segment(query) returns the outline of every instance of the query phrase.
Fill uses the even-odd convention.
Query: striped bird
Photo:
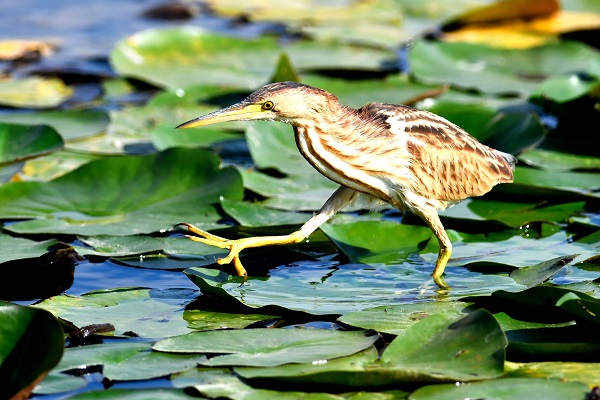
[[[221,122],[239,120],[266,120],[283,122],[293,126],[297,147],[309,163],[326,177],[341,185],[326,202],[319,212],[307,221],[299,230],[288,235],[278,236],[253,237],[231,240],[214,235],[189,224],[184,224],[195,236],[189,235],[192,240],[230,250],[229,256],[218,260],[219,265],[233,262],[239,275],[246,277],[247,273],[240,261],[239,254],[242,249],[272,245],[299,243],[344,207],[358,200],[371,206],[385,201],[403,212],[409,211],[423,219],[438,239],[440,248],[432,276],[435,283],[441,288],[447,288],[442,276],[453,247],[438,216],[438,210],[443,210],[469,197],[484,195],[497,184],[512,182],[516,157],[483,145],[459,127],[435,114],[402,105],[371,103],[356,109],[340,104],[336,96],[317,88],[294,82],[281,82],[267,85],[254,92],[242,102],[181,124],[177,128],[193,128]]]

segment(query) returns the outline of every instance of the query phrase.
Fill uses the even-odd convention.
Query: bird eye
[[[268,110],[272,110],[274,107],[274,103],[271,101],[267,101],[262,104],[262,109],[268,111]]]

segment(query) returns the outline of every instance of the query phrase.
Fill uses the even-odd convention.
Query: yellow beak
[[[266,119],[268,111],[263,110],[261,104],[247,103],[241,102],[221,110],[214,112],[208,114],[186,122],[176,127],[177,128],[192,128],[230,121],[248,120],[259,119]]]

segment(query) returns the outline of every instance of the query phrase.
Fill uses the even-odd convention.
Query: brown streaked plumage
[[[188,128],[235,120],[275,120],[293,125],[296,143],[302,155],[321,173],[341,186],[327,201],[318,213],[305,223],[300,230],[287,235],[249,238],[231,240],[212,235],[186,223],[187,229],[200,236],[189,236],[194,240],[231,250],[228,256],[217,261],[222,265],[233,261],[239,275],[247,275],[239,259],[239,252],[246,248],[278,244],[299,243],[342,208],[360,198],[371,202],[384,201],[403,211],[409,211],[422,218],[433,231],[439,241],[440,249],[433,274],[434,281],[441,287],[446,287],[442,275],[451,253],[452,246],[436,212],[467,198],[486,194],[495,184],[512,182],[516,157],[483,145],[456,125],[434,114],[401,105],[370,103],[357,110],[340,104],[335,96],[320,89],[294,82],[284,82],[266,85],[238,104],[184,123],[177,128]]]

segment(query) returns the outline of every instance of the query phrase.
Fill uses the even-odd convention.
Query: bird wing
[[[388,143],[400,149],[399,154],[409,154],[410,162],[408,167],[413,175],[413,189],[425,198],[451,202],[459,201],[472,196],[479,196],[488,192],[495,184],[513,182],[513,171],[516,160],[512,155],[498,151],[482,144],[458,126],[435,114],[406,106],[376,103],[366,105],[358,111],[362,114],[368,116],[373,123],[382,125],[389,137]]]

